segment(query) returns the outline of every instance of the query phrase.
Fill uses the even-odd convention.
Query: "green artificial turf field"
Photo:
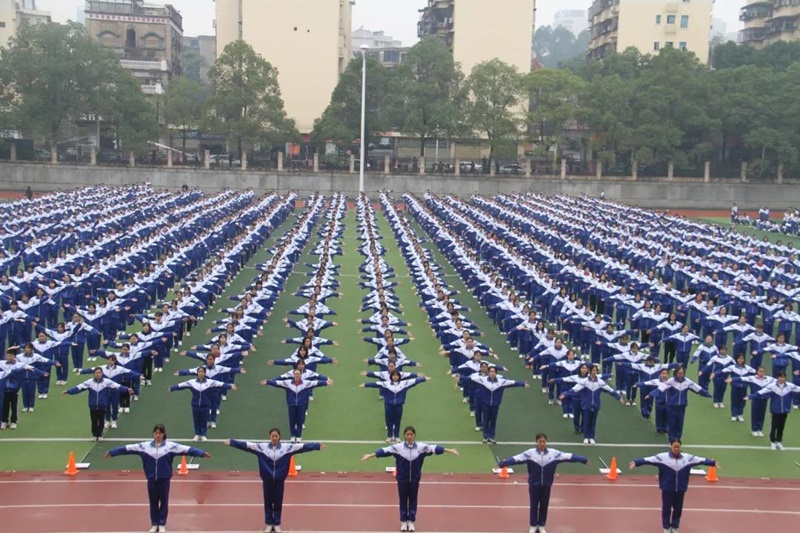
[[[638,408],[623,407],[606,395],[598,426],[597,446],[585,447],[557,406],[549,407],[536,381],[531,388],[507,391],[498,422],[498,445],[483,445],[453,380],[445,375],[449,364],[438,353],[439,344],[432,333],[386,219],[378,214],[387,260],[397,273],[397,289],[413,341],[401,348],[411,358],[422,363],[421,371],[433,379],[409,391],[403,422],[417,426],[419,440],[456,447],[463,455],[436,457],[426,463],[427,472],[488,472],[498,456],[506,456],[528,448],[536,432],[546,431],[554,447],[590,456],[593,467],[566,465],[563,472],[594,473],[600,457],[607,462],[614,455],[622,466],[634,457],[665,451],[665,438],[656,434],[652,425],[639,417]],[[322,333],[339,344],[322,348],[324,353],[339,360],[337,365],[320,365],[319,372],[333,378],[334,386],[317,389],[306,421],[305,441],[322,440],[330,445],[324,452],[303,455],[298,462],[309,471],[382,471],[389,462],[359,462],[360,457],[384,444],[383,407],[374,390],[359,389],[363,359],[373,356],[375,347],[362,341],[359,306],[366,291],[359,287],[358,267],[364,260],[358,252],[354,209],[349,209],[343,243],[344,255],[338,257],[342,297],[326,302],[338,314],[331,318],[339,324]],[[21,413],[19,430],[0,432],[0,470],[63,470],[69,451],[91,463],[91,469],[139,469],[137,458],[101,459],[104,452],[112,447],[148,438],[154,422],[166,423],[171,439],[185,441],[192,437],[190,398],[186,392],[166,393],[168,386],[183,379],[171,375],[176,369],[194,366],[194,361],[174,355],[164,373],[154,375],[153,386],[145,388],[130,414],[120,415],[119,429],[107,431],[104,443],[89,442],[89,420],[85,396],[60,397],[56,389],[47,401],[38,401],[35,414]],[[220,441],[227,438],[264,440],[269,426],[286,427],[287,418],[283,392],[257,384],[261,379],[273,377],[288,368],[267,366],[266,360],[287,357],[294,348],[279,341],[297,334],[281,321],[304,300],[292,295],[303,282],[315,259],[307,254],[318,238],[315,231],[294,273],[289,278],[256,344],[257,350],[244,360],[247,374],[237,377],[238,391],[229,393],[218,421],[218,429],[209,431],[209,442],[201,444],[213,457],[201,463],[202,470],[256,470],[255,457],[223,446]],[[748,423],[731,423],[728,409],[714,410],[709,399],[691,396],[683,440],[688,451],[720,460],[723,476],[772,477],[797,477],[800,471],[793,463],[800,447],[799,414],[789,415],[785,443],[791,450],[782,453],[769,451],[767,439],[751,437]],[[529,372],[452,269],[437,252],[436,258],[445,265],[446,281],[459,291],[458,299],[471,309],[466,315],[485,333],[481,341],[493,347],[509,370],[503,374],[512,379],[530,379]],[[182,347],[206,341],[209,324],[221,316],[215,309],[232,305],[228,297],[241,291],[258,272],[251,266],[268,258],[262,249],[232,283]],[[295,223],[291,217],[270,237],[265,249]],[[411,223],[421,237],[423,230]],[[70,386],[79,380],[72,374]]]

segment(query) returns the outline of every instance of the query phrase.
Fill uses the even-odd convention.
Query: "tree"
[[[402,132],[413,135],[420,140],[420,157],[425,157],[425,144],[428,139],[457,135],[460,116],[456,94],[463,77],[453,59],[453,55],[443,42],[436,38],[425,38],[410,49],[403,64],[398,68],[396,77],[397,87],[389,101],[395,123]]]
[[[186,149],[187,134],[189,129],[198,127],[202,121],[205,103],[209,96],[209,91],[195,80],[183,77],[172,80],[165,93],[163,99],[164,104],[163,109],[164,118],[168,126],[179,128],[182,133],[182,150],[185,155]]]
[[[504,142],[518,138],[524,123],[524,108],[525,94],[524,79],[514,66],[505,63],[498,59],[494,59],[476,65],[464,83],[464,96],[466,103],[466,114],[471,130],[486,135],[490,144],[490,164],[498,147]]]
[[[0,49],[0,84],[3,88],[3,97],[10,105],[6,118],[8,123],[28,136],[44,138],[54,148],[62,127],[72,124],[81,114],[90,110],[96,112],[108,95],[108,89],[116,83],[122,71],[118,60],[115,56],[92,41],[86,34],[83,26],[75,23],[65,25],[49,24],[21,24],[17,37],[12,39],[9,47]]]
[[[150,150],[149,140],[158,138],[159,130],[159,125],[156,108],[151,100],[148,100],[142,92],[139,81],[129,73],[124,71],[120,68],[120,73],[107,94],[109,113],[103,118],[115,126],[116,134],[119,147],[141,155]]]
[[[565,131],[570,123],[574,124],[581,116],[581,98],[585,90],[585,82],[579,77],[566,70],[553,70],[547,69],[532,72],[526,76],[525,84],[530,95],[530,105],[528,115],[528,128],[532,138],[537,139],[546,149],[551,145],[555,145],[554,159],[557,159],[561,147],[565,139]]]
[[[207,77],[209,66],[205,58],[200,53],[193,49],[187,47],[184,48],[181,56],[182,74],[183,78],[191,80],[202,86],[208,86],[208,77]]]
[[[362,58],[357,58],[350,62],[333,92],[330,103],[320,118],[315,121],[312,140],[315,145],[320,146],[329,140],[341,146],[351,146],[355,139],[360,138],[361,116]],[[391,129],[392,125],[389,116],[388,98],[396,88],[394,73],[381,65],[375,58],[367,57],[366,64],[367,73],[366,80],[365,131],[368,136]]]
[[[245,143],[263,143],[269,145],[297,136],[294,121],[287,118],[278,81],[278,72],[268,61],[254,51],[252,47],[243,41],[236,41],[227,45],[213,67],[209,71],[209,77],[215,93],[209,100],[210,122],[213,128],[224,134],[236,144],[239,156],[242,157]]]

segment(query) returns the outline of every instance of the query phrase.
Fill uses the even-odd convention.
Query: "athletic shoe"
[[[12,430],[17,429],[17,424],[15,423],[10,423],[8,427],[8,428]]]
[[[753,431],[752,434],[753,437],[757,437],[759,436],[757,431]]]
[[[493,444],[497,444],[497,443],[496,439],[492,438],[491,438],[487,440],[490,442],[489,443]]]
[[[725,407],[724,403],[719,403],[719,408],[725,408]]]
[[[166,527],[164,526],[160,526],[159,531],[159,533],[166,533],[167,531]]]
[[[777,450],[782,451],[786,450],[785,449],[781,442],[778,442],[774,444],[776,444]]]
[[[770,445],[771,450],[777,450],[777,444],[773,442]]]
[[[467,403],[468,401],[468,397],[467,399],[466,397],[462,399],[462,403]]]
[[[149,529],[149,533],[158,533],[159,531],[159,526],[153,526]]]
[[[583,444],[589,444],[589,440],[590,439],[587,438],[583,439]]]
[[[630,402],[631,406],[635,406],[637,405],[636,401],[632,401]],[[541,527],[540,530],[541,532]]]
[[[538,527],[534,526],[530,526],[529,531],[529,533],[537,533],[538,531]]]
[[[566,419],[570,417],[569,416],[567,413],[564,413],[562,416],[562,418]]]
[[[136,394],[133,398],[134,401],[139,401],[139,396],[137,395]],[[130,411],[125,411],[128,412]]]
[[[485,438],[483,438],[482,441],[483,444],[487,444],[489,441],[489,439]]]
[[[667,528],[663,530],[663,533],[672,533],[673,530],[669,528]]]
[[[209,426],[212,429],[216,429],[217,427],[216,423],[215,422],[211,422],[210,421]]]
[[[546,533],[546,532],[545,528],[540,526],[538,529],[539,533]]]
[[[28,412],[28,408],[23,407],[22,410],[22,412]]]
[[[111,425],[108,421],[104,423],[104,429],[109,429]]]
[[[216,413],[217,415],[221,414],[221,411],[218,409],[217,408]]]
[[[192,442],[198,442],[200,441],[200,437],[199,435],[195,435],[192,440],[194,441]]]
[[[763,431],[758,431],[758,436],[760,437],[764,437],[764,435]]]
[[[207,437],[205,436],[200,436],[200,442],[205,442],[207,441]]]
[[[34,408],[32,407],[28,409],[28,412],[32,413],[33,411],[34,413]]]
[[[264,532],[267,533],[272,532],[273,530],[272,526],[269,525],[265,527]]]
[[[408,522],[401,522],[400,529],[402,532],[408,531]]]
[[[542,394],[547,394],[548,390],[546,387],[543,387],[542,390]]]
[[[554,403],[554,401],[552,400],[548,400],[548,405],[552,406]]]
[[[737,420],[740,422],[745,422],[745,418],[744,417],[740,415],[741,416],[737,416]]]
[[[112,421],[111,424],[111,429],[117,429],[117,421]]]
[[[303,439],[299,437],[296,440],[297,443],[302,443],[303,441]]]
[[[391,437],[387,438],[385,440],[386,443],[391,443],[393,442],[393,438]],[[294,438],[293,439],[292,437],[291,442],[294,442]]]
[[[800,406],[796,405],[793,405],[792,408],[796,410],[799,409],[800,409]]]
[[[408,522],[408,530],[409,532],[413,532],[415,531],[415,527],[414,522]]]
[[[97,437],[97,441],[103,441],[104,439],[104,437],[100,436],[101,437]]]
[[[591,445],[595,445],[596,443],[595,439],[589,439],[589,442]]]
[[[126,413],[130,413],[130,409],[131,408],[127,407],[125,409],[124,407],[124,412]]]
[[[38,396],[37,394],[37,399],[42,399],[43,397],[42,393],[41,395],[40,393]]]
[[[2,429],[6,429],[7,427],[7,423],[0,423],[0,430]]]
[[[571,419],[574,419],[574,414],[571,413],[567,416]]]
[[[475,417],[475,412],[471,411],[470,413],[470,417]]]
[[[281,533],[281,527],[279,525],[275,525],[274,527],[273,525],[273,532],[277,533]]]
[[[227,401],[227,396],[223,395],[224,396],[221,396],[222,401]]]
[[[482,430],[482,428],[478,426],[477,426],[476,425],[475,430],[477,432]]]
[[[738,420],[736,416],[732,416],[734,417],[731,417],[731,421],[737,422]]]

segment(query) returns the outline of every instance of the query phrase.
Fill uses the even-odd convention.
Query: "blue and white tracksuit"
[[[183,455],[194,457],[203,457],[206,452],[200,449],[179,444],[165,440],[158,446],[154,440],[111,449],[108,453],[113,457],[124,455],[138,455],[141,459],[147,481],[150,511],[151,526],[165,526],[167,521],[170,486],[173,468],[173,461],[176,456]]]
[[[709,393],[699,385],[687,378],[680,379],[673,377],[659,385],[659,388],[651,393],[651,397],[660,394],[665,394],[668,412],[668,437],[670,441],[677,439],[681,439],[685,416],[685,410],[688,403],[688,392],[691,391],[705,397],[712,397]]]
[[[527,465],[530,503],[530,527],[535,528],[543,528],[546,524],[551,490],[554,480],[556,468],[560,463],[571,462],[579,462],[584,464],[588,463],[588,458],[576,454],[566,453],[553,449],[546,449],[542,452],[537,448],[533,448],[499,462],[498,466],[505,467],[517,464],[523,464]]]
[[[509,387],[524,387],[526,382],[509,380],[499,376],[492,380],[488,375],[473,374],[470,378],[479,389],[478,394],[483,393],[482,399],[484,403],[483,422],[483,438],[489,440],[494,440],[496,436],[496,424],[500,406],[502,401],[504,390]]]
[[[669,452],[645,458],[635,459],[634,463],[637,467],[648,465],[657,467],[659,471],[659,487],[662,492],[662,527],[666,530],[679,530],[685,494],[688,489],[689,479],[692,467],[696,465],[716,466],[716,461],[683,453],[676,456]]]
[[[207,378],[203,380],[197,379],[183,382],[170,387],[170,391],[184,390],[189,389],[192,394],[191,406],[193,415],[194,435],[204,437],[207,435],[207,431],[212,401],[216,389],[229,390],[232,386],[231,384]]]
[[[274,379],[267,381],[267,385],[285,389],[290,431],[291,438],[302,438],[303,425],[309,405],[309,400],[312,390],[316,387],[327,386],[327,381],[318,381],[314,379],[308,380],[302,380],[298,383],[293,380],[283,380]]]
[[[366,388],[380,388],[384,403],[385,413],[385,420],[387,431],[387,438],[399,438],[401,427],[403,408],[406,399],[407,391],[411,388],[427,380],[423,377],[419,377],[414,379],[402,380],[395,383],[390,381],[369,382],[364,384]]]
[[[410,446],[405,442],[379,449],[375,453],[376,457],[385,457],[394,456],[396,464],[396,480],[398,487],[400,514],[400,522],[415,522],[417,513],[419,485],[421,479],[423,463],[426,457],[433,455],[442,455],[445,447],[417,442]]]
[[[583,429],[584,438],[589,439],[595,439],[597,418],[601,407],[601,401],[600,396],[602,391],[609,394],[618,400],[621,400],[621,395],[599,378],[588,377],[582,380],[574,387],[565,393],[577,397],[580,403],[579,407],[582,411]]]

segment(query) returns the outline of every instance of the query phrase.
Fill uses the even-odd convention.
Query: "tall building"
[[[352,32],[352,46],[353,50],[358,50],[361,46],[365,45],[372,49],[397,48],[402,48],[402,42],[386,35],[384,31],[371,31],[361,27]]]
[[[87,0],[85,9],[87,33],[100,44],[116,52],[120,59],[121,65],[140,81],[143,92],[148,95],[162,94],[172,76],[181,76],[181,64],[182,42],[183,33],[182,17],[172,5],[158,5],[146,3],[142,0]]]
[[[38,9],[36,0],[17,0],[17,28],[22,24],[38,24],[43,23],[48,24],[52,22],[52,17],[50,11],[43,11]]]
[[[15,0],[0,0],[0,46],[6,46],[10,39],[15,35],[16,13],[16,5]]]
[[[313,129],[314,120],[320,117],[330,101],[331,95],[352,56],[351,40],[352,28],[352,1],[345,0],[216,0],[216,17],[217,57],[221,54],[226,45],[239,39],[246,41],[258,53],[278,69],[280,87],[288,116],[294,119],[300,132],[307,133]]]
[[[207,81],[207,74],[210,67],[213,66],[216,60],[216,36],[206,36],[202,35],[197,37],[183,37],[183,51],[191,50],[200,55],[205,61],[205,66],[200,73],[202,79]]]
[[[0,0],[0,47],[7,45],[9,41],[16,33],[22,24],[52,23],[51,12],[38,10],[36,0]]]
[[[531,43],[533,39],[535,8],[535,0],[428,0],[428,6],[422,9],[418,27],[419,38],[434,36],[439,38],[452,49],[455,61],[461,64],[462,69],[467,76],[474,66],[482,62],[497,58],[516,67],[523,73],[530,72],[532,59]]]
[[[567,9],[558,11],[554,17],[553,28],[562,27],[570,31],[576,36],[578,35],[588,28],[587,11],[578,9]]]
[[[630,47],[638,48],[641,52],[655,54],[663,47],[672,47],[692,52],[704,63],[708,62],[712,12],[714,0],[594,0],[588,14],[591,32],[588,55],[595,59],[616,51],[621,52]]]
[[[738,38],[740,43],[762,48],[778,41],[795,41],[800,40],[800,2],[793,0],[763,0],[761,1],[750,1],[740,10],[740,20],[744,22],[744,29],[740,30]]]

